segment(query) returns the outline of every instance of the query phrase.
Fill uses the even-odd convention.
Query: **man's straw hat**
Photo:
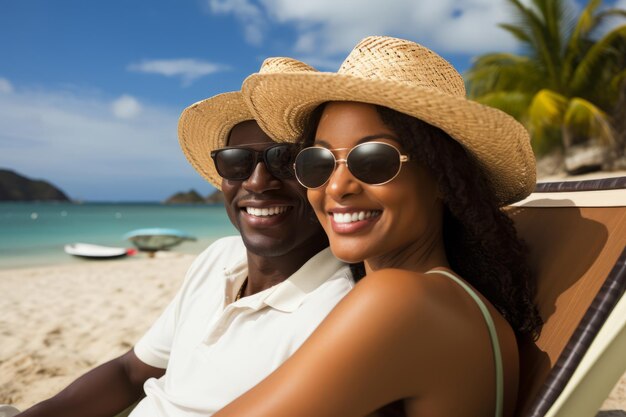
[[[183,111],[179,120],[178,129],[179,142],[184,154],[194,169],[214,186],[221,190],[221,178],[217,172],[210,156],[212,150],[221,148],[226,146],[230,131],[237,124],[254,118],[243,100],[241,92],[237,91],[220,94],[198,102],[190,106]],[[269,58],[263,62],[259,73],[297,72],[318,71],[306,64],[291,58]],[[287,141],[278,135],[276,141]]]
[[[484,173],[499,202],[503,205],[523,199],[533,190],[536,180],[535,159],[531,148],[529,134],[522,125],[504,112],[466,99],[463,77],[448,62],[432,51],[414,42],[388,37],[375,36],[365,38],[352,51],[336,73],[321,72],[259,73],[251,75],[243,82],[242,93],[260,126],[272,136],[283,138],[296,138],[301,135],[309,115],[319,104],[330,101],[353,101],[381,105],[420,119],[445,131],[465,148]]]

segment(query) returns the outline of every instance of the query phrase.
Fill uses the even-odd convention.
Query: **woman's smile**
[[[348,234],[362,231],[370,227],[378,221],[383,210],[377,210],[350,208],[337,208],[328,211],[328,216],[330,220],[333,231],[340,234]]]

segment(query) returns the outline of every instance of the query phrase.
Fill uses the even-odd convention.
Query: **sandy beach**
[[[0,403],[9,403],[23,409],[54,394],[86,371],[129,350],[173,297],[183,280],[185,273],[195,256],[172,253],[166,253],[152,259],[144,258],[88,262],[77,264],[0,271],[0,394]]]
[[[87,370],[129,350],[175,294],[194,256],[174,253],[167,253],[153,259],[143,258],[112,261],[87,262],[76,264],[0,271],[0,397],[0,403],[9,403],[23,409],[54,394]],[[626,409],[626,374],[604,404],[603,409]]]

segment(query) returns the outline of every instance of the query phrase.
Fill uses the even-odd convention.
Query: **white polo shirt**
[[[354,285],[348,266],[337,260],[327,248],[316,255],[285,281],[261,292],[232,302],[247,275],[247,261],[245,248],[240,237],[228,237],[215,242],[194,261],[179,292],[161,316],[136,345],[134,351],[143,362],[156,367],[167,368],[165,375],[159,379],[150,378],[144,385],[146,396],[131,413],[130,417],[190,417],[211,415],[254,386],[286,360],[301,344]]]

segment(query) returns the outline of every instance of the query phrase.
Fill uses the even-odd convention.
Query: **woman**
[[[295,162],[296,178],[308,189],[308,197],[329,238],[332,251],[339,258],[352,263],[364,261],[366,275],[339,304],[291,359],[256,387],[219,412],[216,416],[363,416],[367,415],[446,416],[513,416],[519,374],[516,334],[535,334],[541,322],[532,301],[533,287],[522,246],[510,221],[498,207],[525,197],[534,185],[534,160],[526,131],[512,119],[499,111],[465,100],[462,78],[448,63],[428,49],[406,40],[371,36],[357,45],[336,74],[320,73],[250,76],[242,88],[257,121],[276,137],[295,137],[305,126],[304,147]]]

